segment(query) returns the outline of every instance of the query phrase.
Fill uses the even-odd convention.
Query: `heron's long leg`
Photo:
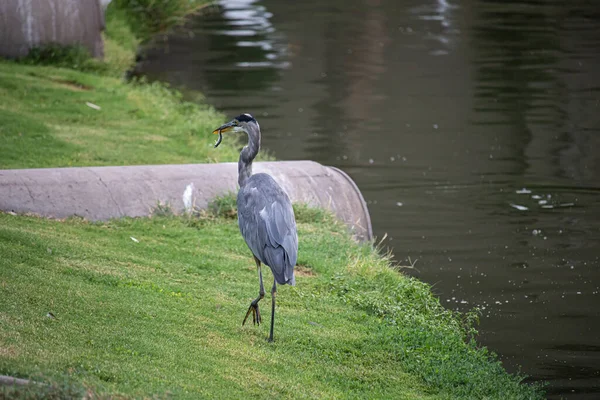
[[[274,321],[275,313],[276,293],[276,281],[274,280],[273,286],[271,291],[272,299],[272,307],[271,318],[270,335],[268,339],[269,343],[273,341]]]
[[[261,267],[261,263],[258,258],[254,257],[257,267],[259,278],[260,285],[259,296],[251,302],[248,310],[242,323],[243,326],[251,312],[253,316],[253,324],[258,324],[259,326],[261,322],[261,318],[259,310],[258,303],[264,296],[265,292],[263,283]]]

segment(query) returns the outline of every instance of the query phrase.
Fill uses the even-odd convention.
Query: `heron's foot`
[[[253,324],[258,325],[262,322],[259,310],[258,302],[252,302],[250,305],[248,310],[242,323],[243,326],[251,313],[252,313],[253,320]]]

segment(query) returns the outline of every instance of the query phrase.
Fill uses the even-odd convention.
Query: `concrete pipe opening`
[[[184,213],[187,203],[199,208],[206,208],[211,200],[220,195],[237,191],[237,163],[221,163],[216,164],[161,165],[151,166],[99,167],[4,170],[0,170],[0,210],[21,213],[34,213],[45,217],[62,218],[70,216],[78,216],[91,220],[106,220],[111,218],[148,216],[158,203],[168,204],[175,213]],[[285,162],[258,162],[253,164],[253,171],[269,173],[284,189],[293,203],[305,203],[330,210],[347,225],[357,240],[367,241],[373,238],[370,216],[365,202],[358,188],[349,176],[337,168],[324,166],[313,161],[289,161]]]

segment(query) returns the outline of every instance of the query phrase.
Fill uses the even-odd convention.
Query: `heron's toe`
[[[257,303],[255,311],[256,322],[257,326],[258,324],[259,326],[262,321],[261,316],[259,310],[258,304]]]
[[[242,325],[243,326],[245,325],[246,321],[248,318],[248,317],[253,310],[252,311],[252,307],[250,307],[247,312],[243,320]]]
[[[242,323],[242,325],[245,325],[246,321],[251,313],[252,313],[253,320],[253,324],[255,325],[259,325],[262,321],[259,310],[258,304],[251,304],[248,310]]]

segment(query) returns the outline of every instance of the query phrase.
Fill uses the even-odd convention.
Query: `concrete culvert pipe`
[[[148,216],[158,204],[168,204],[174,213],[183,213],[187,207],[206,208],[209,202],[217,196],[237,191],[237,163],[222,163],[217,164],[160,165],[152,166],[100,167],[8,170],[0,170],[0,210],[18,213],[34,213],[45,217],[62,218],[70,216],[78,216],[91,220],[106,220],[111,218]],[[366,204],[358,188],[349,176],[337,168],[324,166],[313,161],[290,161],[286,162],[258,162],[253,164],[253,173],[264,172],[269,174],[285,189],[293,203],[305,203],[330,210],[347,225],[359,241],[372,240],[372,230],[370,218]]]

